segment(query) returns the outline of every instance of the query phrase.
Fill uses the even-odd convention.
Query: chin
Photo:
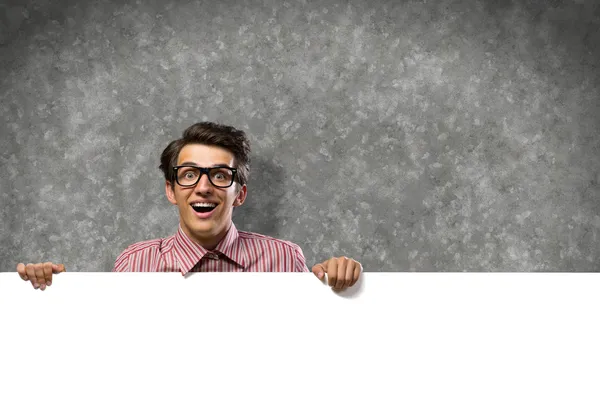
[[[214,235],[216,230],[217,230],[215,225],[211,223],[196,223],[191,225],[192,231],[195,235],[207,237],[206,236]]]

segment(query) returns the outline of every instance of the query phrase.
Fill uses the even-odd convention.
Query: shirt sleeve
[[[129,253],[128,249],[126,249],[118,256],[115,262],[112,272],[129,272],[130,269],[129,264]]]
[[[296,245],[295,248],[295,271],[298,272],[310,272],[310,271],[306,265],[305,258],[302,251],[300,247]]]

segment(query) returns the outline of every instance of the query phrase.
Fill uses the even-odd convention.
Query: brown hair
[[[182,138],[172,141],[164,150],[160,159],[161,163],[159,167],[162,171],[166,180],[173,184],[175,181],[175,174],[173,169],[176,165],[180,151],[185,145],[192,144],[199,144],[219,146],[231,152],[234,156],[234,167],[237,168],[236,180],[240,185],[238,189],[242,186],[247,183],[249,174],[250,160],[250,144],[245,132],[232,127],[211,122],[202,122],[192,125],[183,132]]]

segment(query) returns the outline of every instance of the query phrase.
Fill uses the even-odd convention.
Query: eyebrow
[[[193,162],[185,162],[179,165],[182,166],[191,166],[200,167],[197,163]],[[226,167],[231,168],[228,164],[222,163],[220,164],[214,164],[207,168],[220,167]]]

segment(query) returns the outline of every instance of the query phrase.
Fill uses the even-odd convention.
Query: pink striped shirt
[[[139,242],[129,246],[118,256],[112,272],[179,272],[184,275],[190,272],[309,272],[301,248],[293,243],[254,233],[238,231],[232,221],[231,227],[227,234],[214,250],[209,251],[193,241],[186,235],[180,226],[176,234],[167,238],[156,239]]]

